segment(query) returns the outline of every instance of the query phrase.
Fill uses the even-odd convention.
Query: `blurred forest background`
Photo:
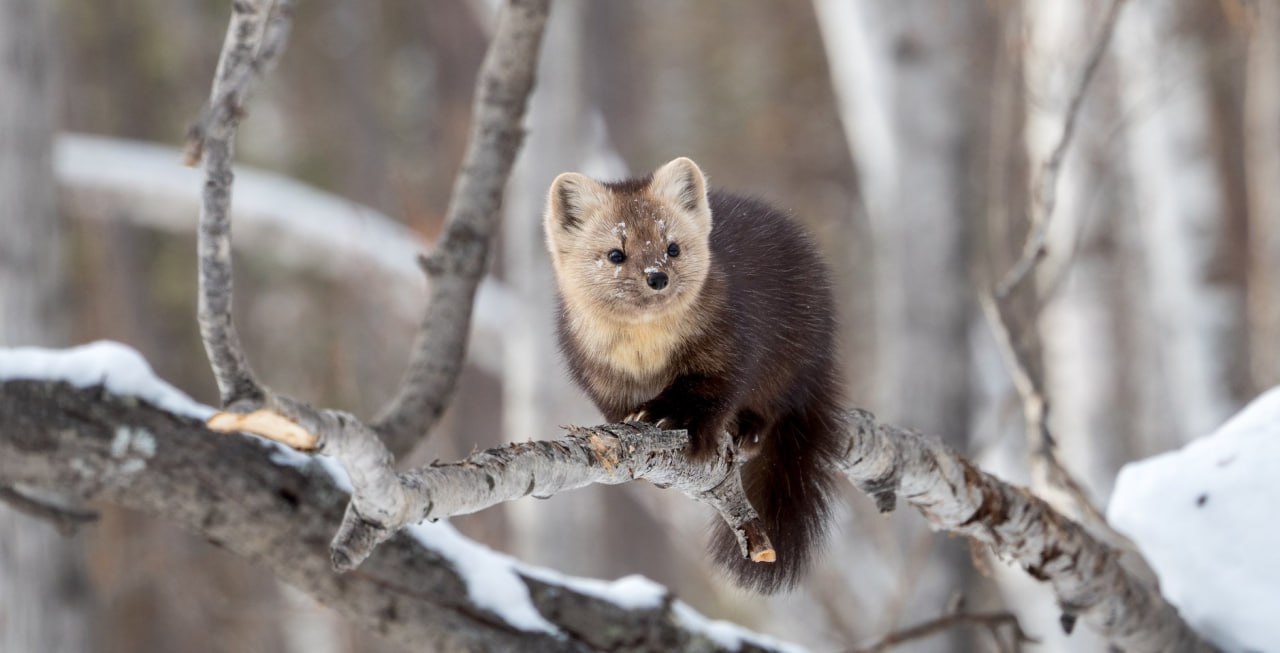
[[[691,156],[718,187],[755,193],[794,213],[818,236],[838,280],[848,398],[889,421],[937,434],[1003,478],[1030,484],[1033,465],[1018,395],[979,302],[1022,252],[1043,166],[1063,129],[1069,103],[1112,3],[1096,0],[555,1],[524,145],[505,199],[504,224],[468,367],[448,418],[413,460],[452,459],[507,441],[555,437],[559,425],[600,420],[563,374],[553,342],[553,287],[539,223],[545,191],[555,174],[572,169],[607,178],[641,174],[678,155]],[[1105,506],[1118,467],[1201,436],[1280,376],[1280,13],[1272,0],[1128,0],[1086,97],[1060,175],[1045,256],[1017,295],[1009,327],[1044,392],[1060,456],[1097,506]],[[178,147],[206,97],[230,8],[225,0],[0,0],[0,160],[0,345],[63,345],[110,337],[140,349],[161,376],[208,404],[218,397],[196,329],[194,234],[198,180],[177,201],[141,176],[130,195],[68,171],[130,166],[91,161],[71,132]],[[743,594],[713,576],[701,548],[709,515],[687,499],[636,484],[520,501],[453,521],[468,535],[529,562],[592,577],[641,573],[669,586],[698,609],[822,651],[843,650],[948,610],[960,596],[966,609],[1013,609],[1043,650],[1105,650],[1083,627],[1065,640],[1049,590],[958,541],[930,533],[914,511],[882,515],[851,486],[827,555],[800,592],[771,600]],[[473,85],[497,6],[482,0],[309,0],[296,3],[294,33],[281,65],[254,93],[239,141],[239,160],[331,192],[372,235],[371,209],[403,223],[408,244],[425,247],[437,233],[465,144]],[[126,510],[103,506],[101,521],[69,538],[0,504],[0,643],[46,642],[41,651],[396,651],[219,547]],[[368,263],[369,251],[311,250],[300,233],[316,228],[282,196],[270,210],[289,218],[286,228],[238,241],[237,313],[249,353],[268,384],[307,400],[369,416],[397,384],[424,298],[411,259]],[[920,643],[916,650],[973,650],[988,643],[981,634],[955,633]],[[43,287],[54,301],[22,298]],[[19,191],[50,201],[22,204]]]

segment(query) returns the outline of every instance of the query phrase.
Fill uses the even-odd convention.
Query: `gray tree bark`
[[[49,3],[26,0],[0,0],[0,88],[5,96],[0,102],[0,346],[66,344],[70,331],[66,312],[59,309],[65,294],[63,229],[56,206],[52,157],[55,123],[59,115],[53,20]],[[21,653],[41,651],[74,653],[88,649],[90,633],[90,603],[80,541],[60,536],[49,524],[18,513],[0,503],[0,637],[0,650]]]

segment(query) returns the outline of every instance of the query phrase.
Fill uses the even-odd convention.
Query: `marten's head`
[[[551,185],[544,223],[547,241],[562,296],[575,308],[622,320],[644,320],[691,306],[702,288],[711,265],[709,243],[712,221],[704,176],[694,161],[683,157],[671,161],[647,177],[617,183],[599,182],[577,173],[563,173]]]

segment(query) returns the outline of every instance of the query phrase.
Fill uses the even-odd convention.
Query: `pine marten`
[[[745,488],[776,550],[776,563],[754,563],[743,557],[731,532],[721,521],[709,545],[714,558],[741,587],[769,593],[797,584],[825,530],[835,480],[832,462],[838,454],[840,387],[834,359],[835,314],[829,276],[814,245],[800,226],[761,201],[709,190],[700,168],[689,158],[677,158],[644,178],[604,183],[573,172],[558,176],[551,187],[543,225],[559,289],[558,337],[572,375],[610,422],[635,418],[690,433],[692,458],[705,457],[715,451],[720,433],[727,430],[740,450],[750,457],[741,471]]]

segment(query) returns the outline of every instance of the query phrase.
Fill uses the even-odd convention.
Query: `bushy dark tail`
[[[836,480],[833,462],[838,455],[840,421],[827,406],[811,406],[778,421],[772,431],[762,438],[761,449],[742,469],[742,479],[748,498],[759,515],[776,552],[776,561],[772,563],[754,562],[743,556],[733,532],[718,518],[709,548],[716,563],[741,587],[763,593],[772,593],[793,587],[802,579],[825,534]]]

